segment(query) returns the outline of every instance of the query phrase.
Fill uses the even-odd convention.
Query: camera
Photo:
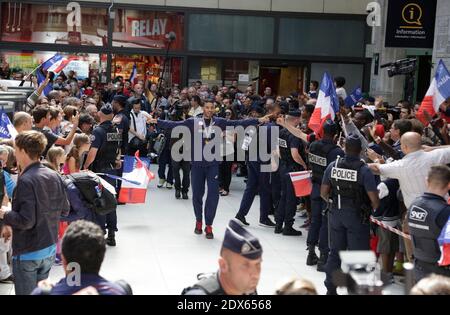
[[[406,59],[399,60],[394,62],[381,65],[380,68],[388,68],[388,76],[391,77],[398,75],[402,75],[411,74],[415,72],[417,67],[417,59],[408,58]]]
[[[349,295],[381,295],[383,288],[379,267],[377,263],[375,254],[371,251],[342,251],[338,254],[340,255],[342,272],[336,272],[333,276],[333,281],[336,286],[346,287]]]

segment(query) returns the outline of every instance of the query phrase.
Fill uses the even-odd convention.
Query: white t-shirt
[[[347,94],[345,88],[341,87],[339,88],[337,88],[336,91],[337,96],[342,98],[345,100],[347,98]]]
[[[136,132],[144,137],[145,137],[147,133],[147,129],[146,122],[149,117],[150,119],[150,114],[142,110],[138,113],[137,114],[132,110],[130,114],[130,129],[132,129],[136,131]],[[128,138],[129,143],[131,140],[135,135],[134,135],[130,132],[129,131]],[[136,123],[136,130],[135,130],[133,121],[137,122]]]

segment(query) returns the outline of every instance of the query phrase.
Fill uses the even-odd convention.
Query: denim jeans
[[[39,260],[25,260],[13,259],[13,274],[15,278],[15,295],[29,295],[37,286],[38,282],[47,279],[51,268],[55,259],[55,255],[47,258]]]

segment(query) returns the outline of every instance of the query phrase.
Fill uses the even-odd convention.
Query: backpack
[[[109,192],[101,183],[99,176],[93,173],[89,172],[79,172],[67,176],[74,184],[78,189],[80,193],[84,200],[86,206],[90,209],[96,213],[100,215],[105,215],[111,212],[116,210],[117,206],[117,202],[116,197],[113,193]]]
[[[71,222],[82,219],[90,221],[94,221],[94,214],[86,205],[83,197],[78,189],[74,184],[72,180],[66,176],[61,176],[64,184],[70,206],[70,210],[68,216],[62,216],[60,221]]]

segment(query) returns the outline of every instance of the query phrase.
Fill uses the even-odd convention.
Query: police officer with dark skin
[[[91,137],[91,147],[88,153],[84,166],[84,171],[89,169],[96,173],[102,173],[116,175],[121,166],[120,153],[120,143],[122,139],[122,135],[118,131],[116,126],[112,123],[113,115],[113,110],[110,104],[105,104],[98,113],[100,123],[93,131]],[[115,233],[117,230],[117,219],[116,210],[103,216],[103,215],[96,214],[96,221],[105,233],[108,229],[107,245],[111,246],[116,246]],[[115,187],[116,187],[115,180],[108,177],[104,177],[105,180]]]
[[[279,136],[280,172],[281,192],[279,205],[275,212],[275,218],[276,224],[275,229],[275,233],[290,236],[301,236],[303,232],[293,229],[294,218],[296,211],[296,197],[289,173],[306,170],[307,166],[305,162],[305,158],[301,156],[303,155],[305,150],[302,140],[291,134],[287,128],[280,130]],[[300,122],[301,112],[297,110],[290,111],[286,117],[286,124],[296,128]]]
[[[312,173],[312,182],[313,184],[311,196],[311,225],[308,232],[307,244],[309,252],[307,257],[306,264],[311,266],[317,264],[317,271],[324,271],[324,267],[328,258],[329,247],[328,242],[328,220],[327,215],[323,215],[323,211],[328,207],[320,195],[320,188],[325,170],[330,163],[336,160],[337,156],[344,156],[344,152],[335,144],[335,140],[338,129],[336,124],[328,118],[323,125],[323,135],[322,139],[312,142],[309,148],[308,160]],[[320,256],[319,260],[315,252],[315,246],[319,244]]]
[[[328,203],[331,198],[331,203],[329,215],[330,227],[330,252],[326,266],[326,279],[324,283],[327,288],[327,295],[337,295],[336,288],[331,275],[340,267],[341,262],[339,256],[339,251],[352,250],[370,250],[369,242],[370,234],[369,216],[372,209],[378,208],[379,204],[379,200],[377,186],[375,177],[366,164],[360,160],[360,155],[362,148],[361,139],[356,135],[351,134],[346,138],[345,145],[345,154],[344,158],[338,157],[335,162],[330,163],[325,171],[321,187],[321,196]]]
[[[428,175],[427,182],[427,192],[413,202],[408,211],[408,219],[409,231],[412,238],[414,258],[414,268],[416,281],[419,281],[433,273],[450,277],[450,266],[439,266],[438,262],[441,256],[441,252],[439,244],[437,240],[448,220],[450,215],[450,206],[445,199],[450,188],[450,167],[443,165],[432,166]]]
[[[218,262],[219,264],[219,271],[208,277],[202,279],[194,285],[183,290],[182,295],[254,295],[260,278],[262,258],[262,248],[257,238],[250,233],[234,219],[229,222],[226,230]]]

